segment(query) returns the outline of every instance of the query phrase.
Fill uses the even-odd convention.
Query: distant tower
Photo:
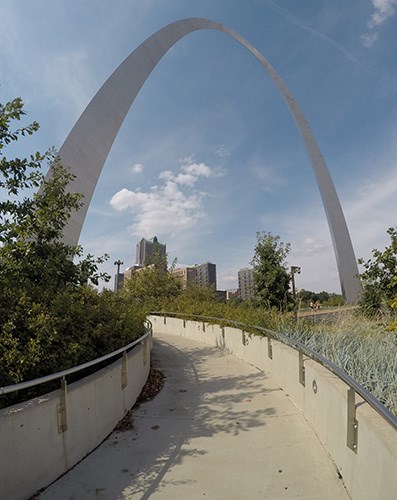
[[[204,287],[208,287],[213,285],[216,291],[216,265],[208,262],[203,264],[196,266],[197,275],[196,278],[196,282],[197,286]]]
[[[242,300],[248,300],[254,298],[254,269],[250,268],[243,268],[238,271],[238,284],[240,292],[240,296]]]
[[[144,238],[136,245],[136,265],[140,267],[152,264],[154,256],[158,257],[165,260],[166,256],[166,245],[158,242],[158,238],[156,236],[152,239],[148,240]]]

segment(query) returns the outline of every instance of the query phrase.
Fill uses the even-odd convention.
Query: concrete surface
[[[207,345],[172,335],[160,335],[155,341],[153,352],[154,365],[166,375],[165,386],[155,399],[138,407],[132,415],[133,430],[114,433],[94,452],[40,495],[40,500],[57,500],[161,498],[168,499],[281,499],[288,498],[340,500],[349,497],[332,462],[309,425],[284,392],[261,372],[234,357]]]
[[[0,500],[19,500],[29,498],[39,489],[49,484],[69,470],[104,440],[134,404],[146,382],[150,367],[150,339],[148,338],[131,349],[126,358],[125,371],[123,361],[120,357],[104,368],[78,381],[68,384],[65,399],[59,389],[29,400],[0,410]],[[67,419],[62,421],[61,403],[65,409]],[[66,424],[67,429],[61,433],[60,426]]]

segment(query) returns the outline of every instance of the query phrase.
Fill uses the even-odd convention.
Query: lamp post
[[[117,291],[119,288],[119,282],[120,270],[120,266],[123,265],[123,262],[118,259],[118,260],[114,262],[114,266],[115,264],[117,267],[117,271],[115,279],[115,284],[114,291]]]
[[[298,310],[296,304],[296,295],[295,278],[295,274],[300,274],[301,270],[301,268],[297,266],[291,266],[291,277],[292,289],[294,305],[295,318],[298,319]]]

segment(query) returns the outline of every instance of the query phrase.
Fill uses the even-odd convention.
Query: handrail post
[[[126,350],[125,352],[124,350],[122,358],[121,378],[121,390],[125,389],[128,385],[128,367],[127,363],[128,359]]]
[[[303,356],[303,350],[301,349],[299,349],[299,383],[304,386],[305,386],[305,370]]]
[[[57,406],[57,413],[58,433],[62,433],[66,431],[68,427],[67,422],[67,382],[64,376],[61,380],[60,395],[60,402]]]
[[[347,446],[353,451],[357,454],[358,436],[358,422],[356,418],[355,393],[355,388],[349,387],[347,394]]]
[[[143,365],[146,366],[148,358],[148,348],[147,339],[144,339],[143,344]]]
[[[268,357],[271,359],[273,359],[273,355],[272,344],[270,335],[267,335],[267,341],[268,353]]]

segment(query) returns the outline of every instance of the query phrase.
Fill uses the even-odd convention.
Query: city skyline
[[[236,288],[238,270],[248,266],[253,256],[257,231],[270,231],[293,245],[288,264],[302,267],[297,287],[317,291],[340,292],[335,260],[325,217],[311,168],[292,120],[274,85],[251,56],[220,34],[207,32],[190,35],[170,52],[152,74],[128,116],[99,181],[80,242],[87,253],[111,253],[104,270],[114,275],[114,260],[127,261],[132,241],[157,235],[161,241],[167,241],[170,263],[176,257],[180,266],[203,261],[217,262],[218,288]],[[248,1],[244,10],[238,2],[172,1],[166,4],[116,1],[112,7],[87,1],[83,9],[77,2],[44,1],[34,6],[23,0],[17,3],[6,0],[2,7],[5,29],[1,35],[2,101],[20,95],[25,101],[29,119],[41,122],[40,132],[14,148],[27,154],[53,145],[59,148],[81,112],[108,76],[145,38],[168,23],[184,17],[206,17],[227,25],[255,45],[276,68],[299,104],[320,144],[342,203],[357,257],[371,258],[371,248],[381,248],[388,243],[386,229],[396,224],[393,208],[397,193],[395,98],[397,84],[395,26],[397,20],[392,2],[383,1],[383,11],[369,0],[353,6],[341,1],[319,5],[307,2]]]

